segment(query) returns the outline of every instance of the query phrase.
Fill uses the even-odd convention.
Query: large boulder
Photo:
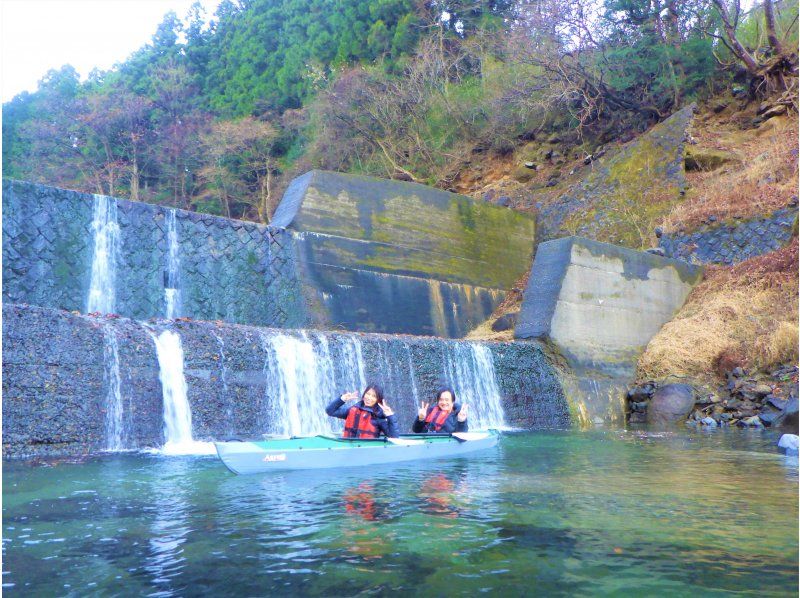
[[[666,425],[683,421],[692,410],[695,403],[693,388],[686,384],[668,384],[656,390],[649,404],[647,415],[647,424]]]

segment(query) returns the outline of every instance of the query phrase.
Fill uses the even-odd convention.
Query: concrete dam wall
[[[263,434],[304,434],[340,431],[341,423],[325,416],[324,405],[344,392],[360,389],[372,381],[382,385],[404,431],[409,431],[420,402],[431,399],[437,386],[444,383],[454,386],[458,399],[469,405],[472,428],[505,425],[528,428],[566,427],[571,419],[557,369],[536,343],[482,343],[403,336],[284,330],[220,323],[192,321],[143,323],[123,318],[94,317],[34,306],[3,305],[3,452],[5,456],[68,454],[164,446],[175,433],[170,406],[182,392],[190,410],[188,437],[194,440],[218,440],[228,438],[256,438]],[[167,341],[174,342],[168,355],[161,350]]]
[[[477,204],[465,197],[413,184],[313,171],[293,182],[276,214],[273,225],[268,226],[15,181],[3,181],[3,298],[5,302],[38,305],[71,311],[113,313],[136,319],[182,317],[286,328],[314,328],[461,337],[491,314],[518,276],[528,268],[533,249],[534,221],[507,209]]]

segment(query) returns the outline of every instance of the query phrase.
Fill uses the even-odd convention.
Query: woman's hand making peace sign
[[[429,406],[429,402],[422,402],[420,407],[418,411],[418,418],[420,421],[424,421],[427,415],[427,411]]]

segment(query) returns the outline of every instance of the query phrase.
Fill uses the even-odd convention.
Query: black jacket
[[[385,416],[379,404],[372,408],[365,406],[362,401],[346,403],[341,397],[333,400],[326,408],[326,413],[330,416],[342,419],[346,419],[349,411],[352,407],[356,406],[372,415],[372,423],[385,436],[394,438],[399,436],[395,415]]]
[[[445,421],[438,433],[468,432],[468,421],[460,422],[456,419],[461,407],[457,402],[452,411]],[[420,421],[417,416],[411,429],[415,433],[435,432],[433,424],[429,424],[424,421]],[[426,413],[426,418],[429,415],[436,405],[429,407]]]

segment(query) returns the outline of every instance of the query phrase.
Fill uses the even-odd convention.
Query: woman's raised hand
[[[388,404],[386,400],[384,398],[384,400],[380,406],[385,416],[388,417],[394,415],[394,412]]]
[[[421,405],[420,409],[418,411],[418,418],[420,421],[424,421],[426,417],[429,404],[428,402],[422,402]]]
[[[357,392],[353,391],[343,394],[341,397],[342,400],[346,402],[349,401],[356,400],[360,398],[360,396]]]
[[[468,416],[468,412],[467,405],[464,403],[461,407],[457,416],[457,421],[462,422],[466,421],[466,420]]]

